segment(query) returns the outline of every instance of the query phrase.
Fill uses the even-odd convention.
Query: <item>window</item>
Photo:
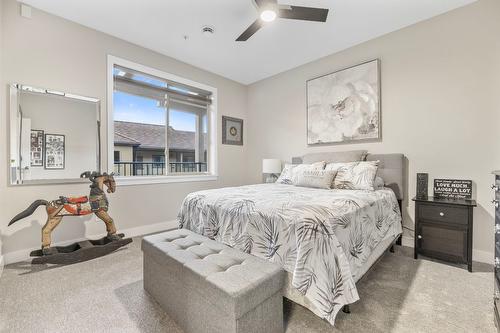
[[[144,175],[144,160],[143,156],[138,155],[133,162],[134,166],[132,175]],[[147,176],[147,173],[146,174]]]
[[[156,163],[164,163],[165,159],[165,156],[163,155],[153,155],[153,162]]]
[[[207,116],[207,109],[192,105],[173,101],[169,104],[168,123],[168,155],[174,157],[169,163],[169,170],[171,173],[186,172],[195,172],[199,173],[207,171],[206,153],[208,148],[207,143],[207,126],[206,122]]]
[[[112,85],[107,109],[111,110],[109,121],[113,128],[109,137],[110,147],[115,153],[110,168],[121,178],[127,178],[130,183],[136,184],[139,177],[145,179],[149,182],[203,180],[216,177],[216,89],[194,82],[110,56],[108,61],[109,79]],[[137,180],[130,181],[133,177]]]

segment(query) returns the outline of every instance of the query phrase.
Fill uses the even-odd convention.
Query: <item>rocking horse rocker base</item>
[[[49,247],[49,251],[35,250],[30,253],[30,257],[37,257],[32,260],[32,264],[56,264],[67,265],[82,262],[100,257],[108,254],[132,242],[132,238],[123,238],[125,234],[116,234],[121,238],[117,240],[111,240],[108,236],[95,240],[86,240],[78,242],[65,246]]]

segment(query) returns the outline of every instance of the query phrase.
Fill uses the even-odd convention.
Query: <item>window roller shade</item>
[[[177,91],[166,87],[164,88],[158,87],[142,82],[138,82],[128,78],[115,75],[114,78],[114,89],[120,91],[130,94],[137,95],[162,101],[163,101],[167,95],[170,99],[202,106],[206,106],[211,104],[211,100],[210,96],[200,95],[194,95]]]

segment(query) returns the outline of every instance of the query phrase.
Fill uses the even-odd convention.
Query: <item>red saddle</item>
[[[66,211],[66,213],[62,213],[62,215],[87,215],[93,213],[92,210],[87,207],[82,207],[82,205],[88,203],[89,200],[87,196],[84,196],[80,197],[59,197],[62,202]],[[83,208],[87,208],[88,209],[81,209]]]
[[[65,198],[65,201],[70,204],[78,204],[87,203],[89,199],[88,198],[87,196],[84,196],[80,197],[75,197]]]

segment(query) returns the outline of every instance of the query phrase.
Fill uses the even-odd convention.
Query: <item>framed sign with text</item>
[[[434,179],[434,198],[461,199],[472,199],[472,180],[442,179]]]

